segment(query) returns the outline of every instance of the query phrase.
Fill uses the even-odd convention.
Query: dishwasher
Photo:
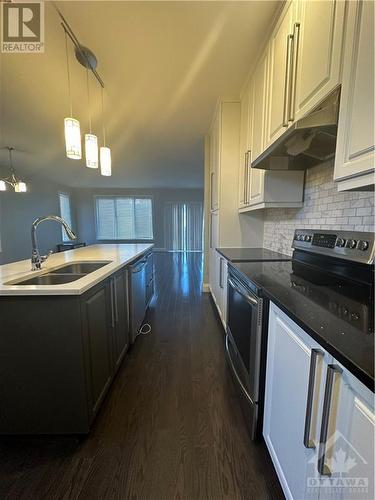
[[[152,252],[147,253],[149,254],[144,255],[128,267],[129,299],[130,321],[130,342],[134,343],[141,327],[148,307],[151,299],[150,294],[150,283],[153,282],[153,265]]]

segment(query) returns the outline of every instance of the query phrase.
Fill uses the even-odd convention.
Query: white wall
[[[203,201],[203,189],[76,189],[74,196],[74,203],[76,208],[77,226],[77,230],[80,241],[84,241],[88,244],[96,243],[95,224],[95,196],[102,195],[141,195],[153,197],[153,223],[154,243],[156,249],[165,249],[164,228],[164,207],[166,202],[171,201]]]
[[[309,228],[314,229],[333,229],[364,231],[373,232],[375,228],[374,221],[374,192],[338,192],[337,187],[333,180],[333,166],[330,162],[307,170],[304,194],[304,206],[298,209],[286,208],[269,209],[265,210],[264,232],[264,247],[276,251],[291,255],[292,251],[291,246],[295,229]]]
[[[16,193],[10,188],[5,192],[0,192],[0,237],[1,241],[0,264],[16,261],[29,258],[31,254],[31,239],[30,234],[32,222],[38,217],[46,215],[60,215],[58,195],[59,191],[71,193],[69,188],[33,176],[32,180],[28,185],[28,191],[24,193]],[[56,249],[56,245],[62,242],[61,225],[51,220],[40,225],[38,229],[38,239],[41,251],[45,253],[50,249]],[[73,230],[75,225],[74,208],[72,207]]]

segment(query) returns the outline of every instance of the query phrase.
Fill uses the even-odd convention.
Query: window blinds
[[[146,240],[153,239],[152,212],[152,200],[148,198],[122,197],[97,197],[96,202],[97,239],[102,240]]]

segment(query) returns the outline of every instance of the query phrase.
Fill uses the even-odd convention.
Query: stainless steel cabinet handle
[[[219,278],[219,284],[220,288],[224,288],[222,281],[223,273],[222,267],[224,259],[220,257],[220,261]]]
[[[115,279],[115,277],[113,281],[114,297],[115,317],[115,322],[117,323],[119,319],[118,310],[118,303],[117,292],[117,288]]]
[[[342,369],[338,365],[330,364],[327,368],[327,372],[322,417],[320,437],[318,458],[318,462],[317,466],[318,472],[322,475],[326,475],[330,476],[331,472],[329,468],[325,463],[326,453],[326,444],[327,440],[329,423],[332,394],[334,380],[335,374],[339,374],[342,373]]]
[[[230,278],[228,278],[228,284],[233,288],[241,295],[250,303],[253,305],[258,306],[258,301],[254,298],[249,295],[246,291],[242,289]]]
[[[111,326],[113,329],[115,325],[114,314],[114,301],[113,282],[113,277],[110,281],[110,291],[111,309]]]
[[[214,209],[213,202],[213,186],[214,172],[211,172],[210,175],[210,205],[212,211]]]
[[[250,172],[250,168],[251,168],[249,164],[250,162],[251,150],[248,150],[247,152],[246,163],[246,173],[245,177],[246,193],[246,198],[245,202],[247,206],[249,203],[249,184]]]
[[[317,360],[318,356],[324,356],[324,352],[319,349],[312,349],[311,351],[310,366],[308,388],[308,391],[306,407],[305,425],[303,443],[306,448],[315,448],[315,443],[310,437],[311,422],[312,416],[313,403],[314,395],[315,379],[316,369]]]
[[[246,206],[247,202],[248,195],[247,191],[248,191],[247,181],[248,175],[247,177],[248,163],[248,157],[249,151],[246,151],[245,156],[244,175],[243,179],[244,185],[244,203]]]
[[[287,37],[287,41],[286,64],[285,76],[284,91],[284,98],[283,117],[283,121],[282,125],[287,128],[288,122],[287,118],[289,101],[288,97],[289,93],[290,68],[290,64],[291,58],[290,59],[291,49],[291,44],[293,40],[293,35],[289,34]]]
[[[294,25],[293,36],[293,49],[291,57],[291,66],[292,68],[290,74],[291,75],[290,84],[289,112],[288,121],[294,121],[295,111],[296,87],[297,72],[298,60],[299,44],[300,32],[300,23],[296,22]]]

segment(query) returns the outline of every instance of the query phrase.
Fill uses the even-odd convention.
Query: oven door
[[[228,278],[228,301],[227,332],[229,345],[227,353],[232,362],[230,366],[235,373],[235,377],[252,404],[258,403],[259,393],[260,367],[262,323],[263,300],[257,296],[243,283],[231,273]],[[233,350],[230,349],[230,344],[233,344]],[[237,356],[232,356],[234,352]]]

